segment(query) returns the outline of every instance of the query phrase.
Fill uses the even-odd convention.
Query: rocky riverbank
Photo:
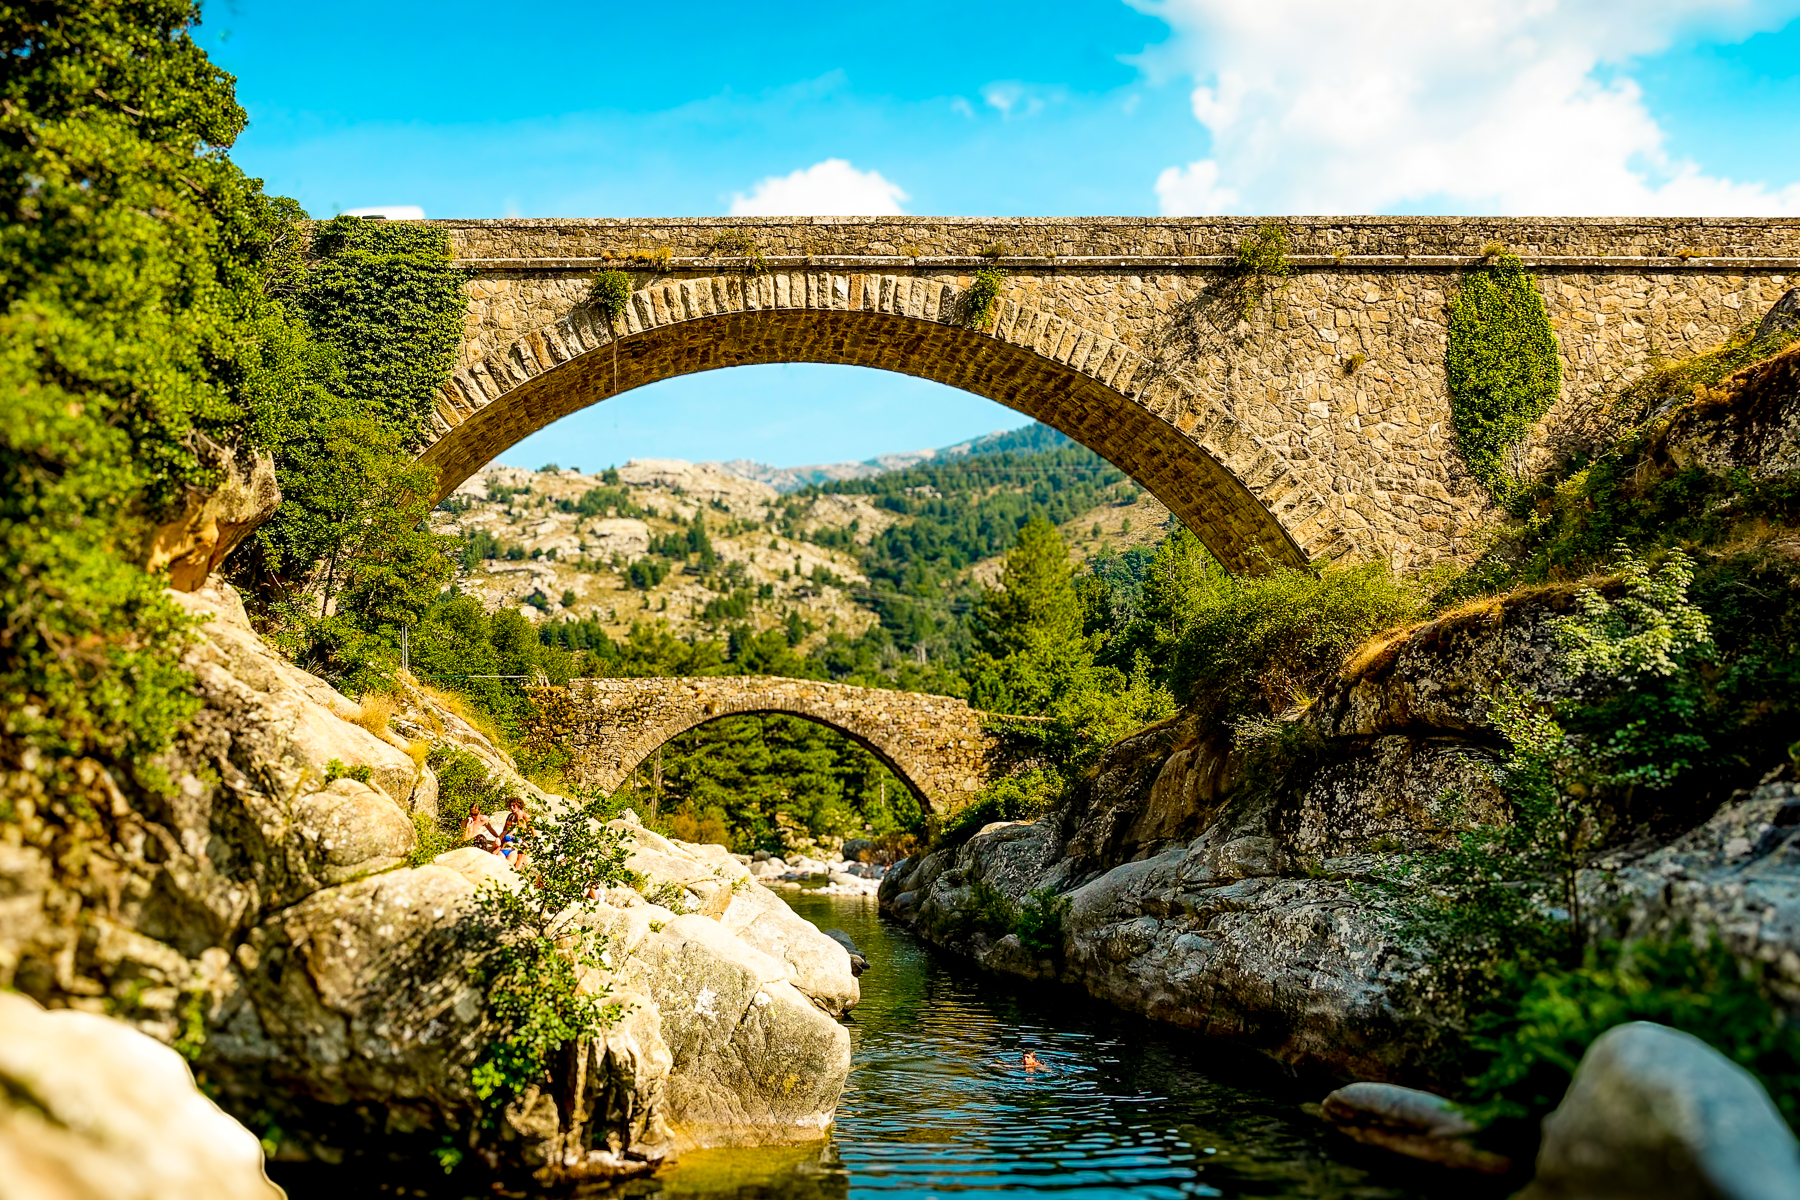
[[[1432,1053],[1444,1031],[1421,983],[1428,975],[1366,885],[1402,851],[1426,846],[1501,811],[1495,776],[1501,741],[1482,700],[1502,678],[1540,702],[1569,698],[1594,684],[1558,671],[1553,620],[1571,605],[1570,593],[1550,590],[1440,618],[1364,648],[1331,691],[1300,715],[1288,755],[1248,765],[1224,735],[1189,715],[1119,742],[1059,809],[1034,822],[990,824],[965,842],[895,864],[880,888],[881,908],[933,942],[1001,973],[1068,983],[1132,1012],[1257,1047],[1292,1067],[1369,1080],[1433,1082]],[[1645,838],[1598,861],[1580,877],[1585,898],[1610,933],[1716,935],[1741,958],[1759,963],[1778,994],[1800,1002],[1800,793],[1783,769],[1680,837]],[[1052,951],[1034,955],[992,913],[1033,903],[1033,893],[1053,895],[1066,907]]]
[[[634,886],[609,889],[585,919],[607,937],[603,967],[584,971],[582,988],[617,1005],[617,1020],[588,1032],[548,1086],[522,1094],[496,1121],[485,1121],[469,1075],[493,1031],[468,969],[494,947],[472,912],[481,885],[524,886],[501,858],[468,848],[419,863],[416,818],[436,818],[437,786],[420,744],[390,734],[324,682],[284,661],[253,634],[231,589],[218,584],[177,598],[200,622],[188,659],[204,706],[161,766],[172,786],[143,812],[116,790],[108,812],[44,813],[30,794],[14,798],[20,820],[0,826],[0,982],[47,1005],[105,1014],[183,1050],[223,1103],[285,1158],[341,1159],[361,1153],[454,1151],[496,1169],[560,1178],[635,1174],[686,1148],[811,1140],[824,1136],[849,1066],[848,1036],[836,1020],[858,1001],[848,952],[794,914],[722,848],[669,842],[626,817],[616,823]],[[411,712],[411,728],[430,726],[503,771],[504,756],[451,714]],[[559,803],[512,779],[551,809]]]

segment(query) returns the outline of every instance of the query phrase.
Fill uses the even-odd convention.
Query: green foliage
[[[999,587],[986,593],[977,609],[977,645],[990,656],[1001,657],[1024,649],[1035,634],[1066,645],[1082,636],[1082,610],[1073,582],[1067,549],[1057,529],[1042,517],[1034,517],[1020,529],[1013,547],[1006,559]]]
[[[599,967],[605,940],[582,920],[594,910],[593,892],[625,881],[624,852],[618,833],[604,826],[605,812],[596,804],[567,813],[558,821],[538,813],[519,835],[531,884],[512,888],[492,880],[476,893],[477,921],[496,946],[471,969],[471,980],[486,993],[488,1018],[493,1030],[472,1075],[472,1084],[492,1115],[530,1086],[547,1082],[552,1055],[568,1042],[593,1035],[618,1018],[617,1007],[581,985],[581,969]]]
[[[301,277],[295,283],[295,303],[320,343],[334,350],[342,371],[341,389],[384,425],[412,436],[429,418],[438,393],[452,371],[463,332],[467,302],[464,272],[451,264],[448,233],[441,228],[407,222],[366,220],[342,215],[318,227]]]
[[[961,297],[959,314],[962,324],[971,329],[986,330],[992,324],[1004,292],[1007,276],[1005,271],[996,266],[991,265],[977,269],[970,285]]]
[[[415,867],[427,865],[440,855],[461,846],[461,840],[457,833],[444,828],[444,822],[424,812],[415,812],[412,817],[416,838],[416,844],[408,859],[408,864]]]
[[[1472,1040],[1471,1115],[1483,1123],[1506,1122],[1529,1126],[1559,1104],[1584,1051],[1602,1032],[1627,1021],[1651,1021],[1693,1034],[1754,1074],[1763,1082],[1790,1125],[1800,1127],[1800,1032],[1772,1000],[1762,982],[1760,964],[1743,963],[1718,941],[1699,949],[1692,941],[1641,941],[1595,948],[1577,966],[1513,975],[1504,980],[1489,1010],[1478,1018]]]
[[[768,274],[771,268],[752,234],[739,230],[720,232],[712,246],[714,253],[743,259],[741,268],[745,274],[753,276]]]
[[[1060,957],[1063,949],[1063,923],[1071,907],[1071,901],[1048,888],[1040,888],[1029,892],[1020,907],[1013,927],[1023,949],[1034,958]]]
[[[1250,235],[1240,241],[1234,255],[1233,273],[1235,277],[1233,289],[1238,318],[1248,321],[1260,305],[1283,286],[1290,269],[1288,257],[1288,235],[1285,227],[1276,221],[1262,222]]]
[[[207,488],[262,409],[304,388],[304,337],[268,291],[292,250],[281,209],[223,155],[245,123],[228,75],[211,64],[189,35],[198,8],[176,0],[97,0],[8,10],[1,20],[7,60],[0,96],[0,385],[7,397],[0,432],[0,606],[8,615],[0,637],[0,768],[31,772],[65,795],[85,789],[83,758],[108,763],[119,782],[163,786],[151,763],[195,706],[177,659],[188,626],[141,564],[150,532],[191,490]]]
[[[933,840],[935,849],[962,845],[988,824],[1003,821],[1034,820],[1050,810],[1061,799],[1066,783],[1062,775],[1049,767],[1039,765],[992,780],[985,784],[957,814],[955,820],[944,825]]]
[[[328,761],[325,773],[324,782],[328,784],[340,778],[348,778],[365,783],[371,782],[373,775],[373,769],[364,763],[348,767],[338,759],[334,758]]]
[[[871,753],[833,730],[803,719],[776,715],[743,715],[707,722],[672,739],[660,749],[660,786],[656,781],[656,761],[644,763],[613,799],[636,809],[651,824],[689,840],[724,840],[735,850],[785,852],[803,837],[911,835],[923,831],[926,816],[916,796]]]
[[[1508,499],[1518,486],[1510,456],[1561,392],[1561,364],[1556,338],[1535,281],[1516,256],[1501,253],[1493,262],[1466,275],[1450,307],[1446,352],[1446,375],[1459,449],[1471,474],[1501,501]]]
[[[612,329],[616,328],[619,320],[623,315],[634,289],[631,277],[625,272],[617,270],[607,270],[597,274],[591,285],[588,299],[596,314]]]
[[[1002,937],[1012,931],[1018,920],[1018,907],[1003,893],[985,879],[978,879],[971,887],[969,901],[956,912],[958,931],[965,935],[978,931],[995,938]]]
[[[969,660],[971,704],[1002,717],[995,725],[1018,759],[1046,764],[1070,779],[1085,771],[1119,736],[1174,714],[1174,704],[1167,691],[1151,677],[1147,660],[1138,659],[1130,673],[1096,662],[1093,640],[1084,632],[1082,606],[1072,580],[1066,549],[1056,528],[1038,517],[1024,525],[1004,568],[1000,587],[987,595],[977,611],[977,639],[983,649]]]
[[[431,534],[425,524],[436,483],[435,470],[412,459],[416,440],[452,365],[466,306],[462,273],[451,265],[447,236],[442,230],[403,223],[339,218],[320,227],[305,258],[285,282],[316,340],[307,391],[261,414],[255,436],[273,448],[284,500],[279,512],[231,562],[237,581],[247,589],[275,642],[294,658],[355,688],[388,680],[397,662],[399,630],[418,621],[453,575],[453,540]]]
[[[1228,718],[1251,713],[1279,713],[1310,702],[1339,671],[1348,653],[1374,634],[1422,616],[1423,601],[1381,561],[1354,566],[1327,565],[1315,570],[1276,568],[1260,575],[1234,577],[1195,563],[1190,552],[1185,563],[1172,563],[1154,612],[1160,644],[1174,643],[1168,677],[1177,698]]]
[[[1684,551],[1673,551],[1656,571],[1622,544],[1616,545],[1617,575],[1624,594],[1613,600],[1588,587],[1578,595],[1578,613],[1559,622],[1571,671],[1592,672],[1608,677],[1669,676],[1678,670],[1679,660],[1712,642],[1708,616],[1688,598],[1694,579],[1694,562]]]
[[[1415,934],[1430,947],[1429,955],[1449,990],[1464,1002],[1493,988],[1505,973],[1575,963],[1589,940],[1577,876],[1608,832],[1611,816],[1601,800],[1610,789],[1670,779],[1672,741],[1648,719],[1596,722],[1576,704],[1563,707],[1589,731],[1571,734],[1557,716],[1508,685],[1492,702],[1491,719],[1510,749],[1496,777],[1510,810],[1505,824],[1479,826],[1460,835],[1451,849],[1425,856],[1412,867],[1411,885],[1425,888],[1409,912]],[[1619,569],[1622,593],[1611,600],[1592,590],[1583,593],[1576,612],[1558,622],[1567,666],[1573,672],[1593,672],[1603,688],[1629,696],[1645,681],[1671,678],[1711,644],[1708,622],[1689,597],[1692,561],[1676,553],[1656,571],[1623,551]]]

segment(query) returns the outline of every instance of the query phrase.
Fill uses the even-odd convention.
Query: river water
[[[854,1064],[828,1148],[693,1153],[659,1176],[627,1185],[623,1194],[645,1200],[914,1200],[1044,1196],[1072,1200],[1202,1197],[1291,1197],[1389,1200],[1466,1191],[1462,1184],[1404,1169],[1342,1137],[1302,1110],[1303,1101],[1322,1099],[1322,1087],[1292,1085],[1274,1065],[1109,1009],[1062,988],[1010,986],[962,966],[879,917],[873,900],[785,893],[796,911],[822,928],[843,928],[872,961],[849,1026]],[[1027,1072],[1018,1063],[1029,1049],[1048,1069]]]

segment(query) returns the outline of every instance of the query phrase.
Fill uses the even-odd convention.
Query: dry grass
[[[385,741],[393,742],[394,738],[390,731],[391,724],[398,708],[394,696],[384,693],[367,693],[361,698],[358,712],[351,718],[352,722]]]
[[[468,704],[464,698],[453,693],[443,691],[424,683],[416,683],[416,690],[432,707],[455,716],[486,738],[495,749],[505,753],[505,741],[499,729],[488,716]]]

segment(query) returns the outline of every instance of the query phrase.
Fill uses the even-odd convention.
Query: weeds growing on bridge
[[[958,319],[968,328],[985,331],[990,328],[997,313],[1007,278],[1006,272],[997,266],[988,266],[977,269],[970,285],[961,296],[958,307]]]
[[[723,231],[715,239],[711,248],[715,254],[741,258],[743,262],[740,269],[747,275],[758,276],[770,273],[770,267],[756,240],[748,233],[739,230]]]

